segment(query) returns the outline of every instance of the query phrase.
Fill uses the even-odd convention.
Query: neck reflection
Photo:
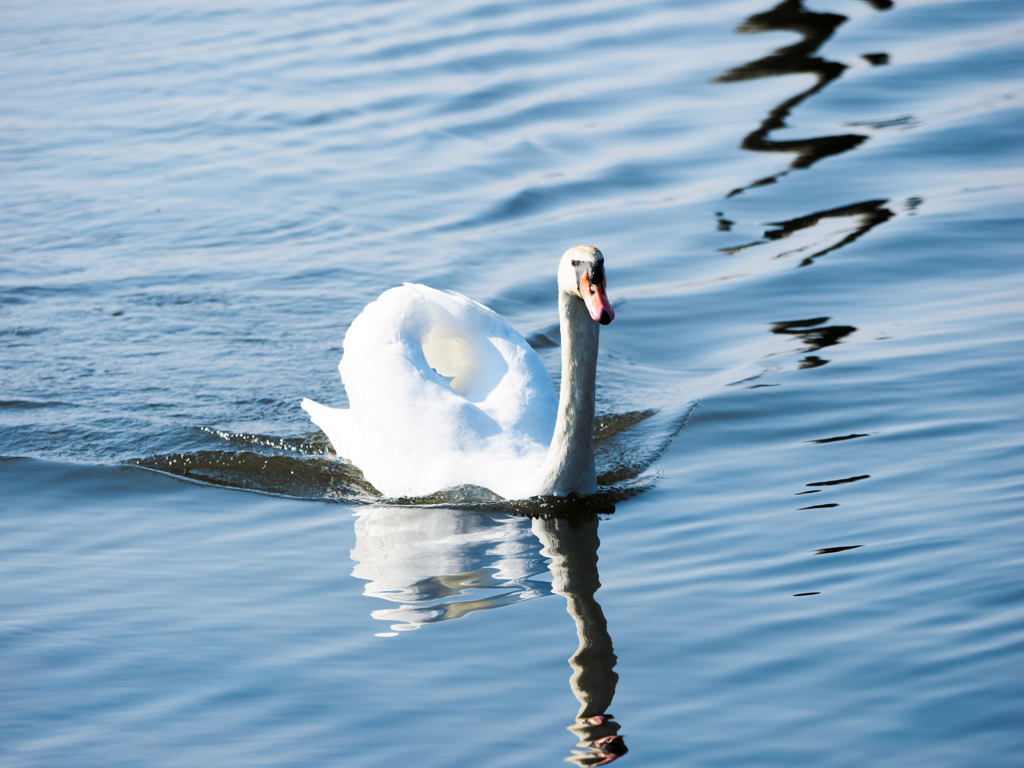
[[[608,712],[615,692],[618,676],[614,669],[617,660],[605,617],[594,595],[600,587],[598,568],[598,516],[591,514],[583,519],[537,519],[533,521],[533,532],[543,545],[542,553],[551,559],[552,591],[566,598],[568,611],[576,625],[579,647],[569,660],[572,671],[570,686],[580,705],[575,721],[568,729],[579,738],[578,748],[567,760],[581,766],[606,765],[627,752],[624,741],[618,734],[620,727]]]

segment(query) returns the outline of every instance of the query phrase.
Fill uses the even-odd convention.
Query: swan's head
[[[592,319],[606,326],[614,319],[614,313],[606,293],[606,285],[604,269],[604,258],[600,250],[592,246],[576,246],[563,254],[558,271],[559,290],[584,301]]]

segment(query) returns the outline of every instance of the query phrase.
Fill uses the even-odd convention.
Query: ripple
[[[322,458],[295,458],[288,456],[269,456],[252,452],[214,451],[158,455],[134,460],[128,463],[145,468],[205,483],[299,498],[363,502],[376,498],[377,493],[355,466],[340,461]]]

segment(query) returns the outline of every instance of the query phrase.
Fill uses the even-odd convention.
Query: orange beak
[[[591,284],[588,276],[585,272],[579,283],[579,292],[584,301],[593,320],[605,325],[609,324],[614,318],[614,311],[606,294],[604,279],[597,287]]]

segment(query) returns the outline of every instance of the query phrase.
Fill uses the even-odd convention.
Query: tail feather
[[[304,397],[300,406],[309,414],[311,421],[323,431],[329,439],[336,454],[346,458],[350,457],[350,443],[354,436],[353,426],[350,409],[339,409],[326,406]]]

